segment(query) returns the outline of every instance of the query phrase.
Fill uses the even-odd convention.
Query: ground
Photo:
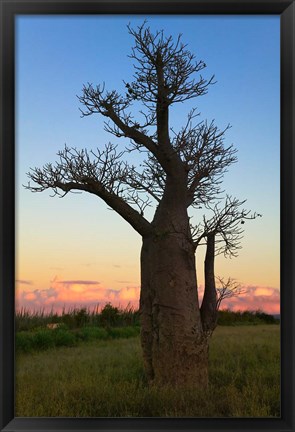
[[[24,416],[105,417],[276,417],[280,417],[280,325],[253,325],[251,326],[226,326],[218,327],[213,336],[210,346],[210,384],[208,392],[199,392],[188,388],[182,392],[175,392],[170,388],[159,389],[147,386],[144,378],[139,338],[120,339],[85,342],[73,347],[52,348],[46,351],[30,353],[18,353],[16,359],[16,416]]]

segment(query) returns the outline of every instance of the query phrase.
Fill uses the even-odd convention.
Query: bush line
[[[138,336],[140,331],[139,327],[134,326],[132,327],[117,327],[113,328],[89,327],[86,326],[80,329],[71,330],[62,325],[61,327],[52,330],[45,328],[41,328],[29,331],[21,331],[16,333],[15,347],[17,352],[30,353],[34,351],[42,351],[57,347],[72,347],[77,345],[81,342],[84,342],[96,340],[106,340],[124,338],[128,338]]]

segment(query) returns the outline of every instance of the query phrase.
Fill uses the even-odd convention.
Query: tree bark
[[[182,207],[175,198],[168,200],[163,199],[154,219],[154,234],[144,237],[141,254],[141,292],[140,301],[141,323],[141,341],[147,378],[157,384],[167,384],[179,386],[186,385],[202,388],[206,387],[208,383],[208,342],[202,328],[198,299],[195,260],[195,249],[189,233],[189,220],[186,212],[185,201]]]
[[[173,234],[163,238],[148,238],[143,240],[141,256],[141,295],[140,300],[141,322],[141,340],[146,374],[149,381],[153,381],[158,384],[187,385],[205,388],[208,382],[208,348],[207,339],[204,335],[202,328],[198,303],[197,289],[194,254],[192,246],[183,237]]]

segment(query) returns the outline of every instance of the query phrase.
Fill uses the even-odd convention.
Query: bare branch
[[[174,43],[172,36],[165,37],[163,31],[159,31],[153,34],[144,22],[143,24],[135,29],[128,26],[129,32],[134,38],[135,44],[130,57],[136,61],[135,68],[134,82],[128,84],[128,89],[130,96],[135,99],[139,99],[150,109],[158,103],[159,91],[159,85],[161,91],[162,99],[161,103],[167,106],[177,102],[182,102],[206,94],[210,84],[213,84],[214,76],[206,81],[200,74],[198,80],[191,77],[206,68],[206,64],[202,60],[196,61],[194,56],[181,41],[181,34]],[[161,83],[159,81],[159,68],[160,64],[163,72]]]
[[[239,283],[234,279],[230,277],[226,280],[223,278],[217,276],[216,278],[218,281],[220,286],[216,288],[217,293],[216,310],[218,311],[223,300],[239,296],[239,295],[244,294],[248,292],[248,290],[242,287],[240,283]]]
[[[173,171],[171,163],[171,158],[176,157],[169,147],[165,149],[159,143],[162,138],[158,136],[158,142],[156,143],[151,136],[148,135],[146,130],[147,124],[140,125],[138,122],[134,122],[131,113],[127,114],[125,110],[130,104],[130,100],[119,95],[116,91],[104,92],[104,86],[98,86],[94,88],[91,83],[83,87],[83,92],[82,96],[78,97],[79,101],[86,107],[86,110],[81,110],[83,116],[87,116],[95,113],[103,115],[112,121],[113,125],[108,122],[105,123],[105,130],[118,137],[130,138],[139,149],[145,148],[152,153],[165,171],[171,174]],[[148,122],[153,122],[154,114],[151,113],[146,116]],[[160,126],[158,121],[157,128],[159,131]]]
[[[59,160],[55,165],[47,164],[42,168],[37,168],[33,169],[26,175],[38,186],[31,186],[30,183],[25,187],[33,192],[41,192],[47,189],[53,189],[54,195],[65,196],[68,192],[77,191],[84,191],[95,194],[101,198],[112,208],[131,224],[135,230],[144,235],[151,231],[150,223],[143,216],[145,208],[150,204],[150,200],[145,197],[140,197],[135,190],[130,190],[127,179],[131,175],[132,169],[120,160],[123,152],[117,153],[114,145],[110,144],[106,146],[104,151],[98,150],[95,152],[91,151],[92,159],[87,150],[79,150],[66,147],[63,151],[58,152]],[[140,211],[135,210],[132,205],[137,206]]]
[[[209,234],[215,234],[215,242],[217,246],[215,252],[215,256],[222,253],[226,256],[232,257],[237,256],[238,251],[241,247],[240,242],[243,236],[244,231],[243,226],[246,220],[253,220],[261,216],[261,214],[247,210],[242,207],[246,201],[240,201],[237,199],[227,195],[224,207],[220,208],[220,202],[212,206],[208,204],[207,208],[213,212],[213,216],[208,220],[204,215],[203,219],[203,223],[198,225],[195,229],[195,248],[199,245],[202,240],[207,239]]]
[[[236,150],[231,146],[225,148],[224,141],[225,132],[229,129],[229,125],[223,130],[219,130],[212,120],[211,124],[203,121],[193,126],[192,122],[198,115],[194,109],[189,113],[186,125],[175,136],[173,140],[173,146],[180,156],[185,165],[186,171],[188,172],[187,183],[188,190],[187,201],[187,205],[197,207],[201,204],[206,204],[216,199],[221,192],[220,187],[223,177],[229,166],[237,161],[236,154]]]

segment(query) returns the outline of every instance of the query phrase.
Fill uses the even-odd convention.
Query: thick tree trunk
[[[177,163],[175,169],[176,175],[172,178],[167,176],[165,191],[152,223],[153,233],[143,237],[143,242],[141,256],[141,295],[140,300],[141,322],[141,340],[147,377],[151,381],[156,384],[169,384],[175,386],[193,386],[197,388],[203,388],[207,386],[208,380],[208,341],[202,327],[198,298],[195,259],[195,250],[190,231],[186,199],[186,181],[184,173],[177,170]]]
[[[141,255],[141,296],[140,300],[141,322],[141,339],[146,373],[149,380],[159,384],[186,385],[205,388],[208,382],[208,342],[203,333],[198,302],[194,249],[191,242],[182,234],[172,233],[161,236],[144,238]]]

